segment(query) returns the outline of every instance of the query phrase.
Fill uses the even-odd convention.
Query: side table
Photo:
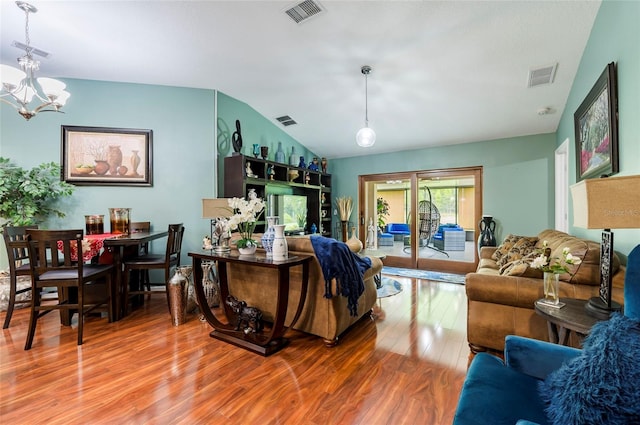
[[[548,329],[550,342],[563,345],[568,345],[569,336],[571,331],[575,332],[581,342],[589,332],[593,325],[599,321],[598,319],[589,315],[585,309],[586,300],[581,300],[569,298],[561,298],[560,301],[566,304],[561,308],[556,308],[537,301],[535,303],[535,312],[547,320]]]
[[[372,250],[364,249],[357,254],[362,257],[366,257],[379,258],[382,262],[386,257],[386,253],[376,250]],[[374,281],[378,290],[382,287],[382,268],[377,276],[374,276]]]
[[[296,254],[285,260],[274,260],[259,254],[253,255],[241,255],[236,251],[224,254],[207,250],[200,252],[191,252],[187,255],[192,256],[195,293],[202,313],[207,322],[215,329],[209,334],[212,337],[265,356],[272,354],[287,345],[289,341],[283,336],[287,329],[284,325],[288,305],[290,274],[290,269],[295,266],[302,265],[302,281],[300,297],[296,311],[289,328],[293,327],[301,313],[305,302],[309,275],[309,266],[312,256]],[[246,333],[241,329],[236,331],[234,324],[236,316],[226,302],[229,293],[227,268],[234,263],[247,263],[255,266],[267,268],[274,268],[278,270],[278,279],[277,302],[277,310],[274,314],[274,321],[270,329],[263,332]],[[208,305],[202,282],[203,273],[201,265],[203,261],[216,261],[220,290],[220,304],[225,314],[227,323],[220,322]]]

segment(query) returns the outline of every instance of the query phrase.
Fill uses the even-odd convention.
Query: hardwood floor
[[[72,328],[60,326],[58,313],[48,314],[39,322],[32,350],[23,351],[29,314],[28,309],[16,310],[9,329],[3,330],[0,348],[0,422],[13,424],[56,423],[112,424],[344,424],[451,424],[465,374],[469,352],[466,341],[466,298],[464,286],[389,276],[402,283],[404,290],[398,295],[377,300],[375,321],[366,317],[344,335],[337,347],[330,349],[324,347],[320,338],[298,332],[289,331],[290,345],[267,359],[208,337],[211,328],[192,314],[186,324],[173,328],[163,296],[157,296],[123,320],[109,324],[106,319],[92,317],[85,322],[84,345],[77,347],[75,319]]]

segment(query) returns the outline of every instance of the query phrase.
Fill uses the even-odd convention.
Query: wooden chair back
[[[17,290],[18,276],[30,276],[30,271],[28,245],[26,231],[29,229],[38,229],[37,225],[30,226],[7,226],[2,229],[3,237],[7,253],[9,265],[9,293],[7,303],[7,309],[3,326],[3,330],[9,327],[16,302],[17,295],[30,291],[32,287],[27,287]],[[30,301],[19,301],[18,304],[30,303]]]

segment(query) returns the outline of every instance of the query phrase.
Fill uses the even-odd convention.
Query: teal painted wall
[[[212,197],[214,193],[214,143],[215,91],[207,90],[68,79],[66,80],[71,97],[64,109],[65,114],[41,113],[27,122],[5,105],[0,108],[0,155],[11,158],[17,165],[27,168],[48,161],[60,162],[61,140],[61,125],[153,129],[153,187],[139,187],[77,186],[72,197],[64,201],[63,208],[68,214],[64,219],[54,219],[45,224],[52,228],[84,228],[84,214],[108,214],[108,207],[131,207],[133,221],[151,221],[154,229],[165,229],[169,223],[183,222],[186,227],[182,263],[189,264],[190,260],[186,253],[201,246],[202,235],[209,234],[209,223],[201,218],[201,198]],[[2,246],[2,266],[6,268],[6,252]],[[159,241],[152,244],[155,251],[162,248],[163,242]]]
[[[570,143],[570,182],[575,184],[575,139],[573,114],[595,83],[609,62],[617,62],[619,114],[619,176],[640,174],[640,87],[640,25],[640,1],[615,1],[605,0],[601,6],[590,35],[557,132],[557,145],[569,137]],[[625,257],[640,241],[640,229],[620,229],[614,231],[615,237],[614,249]],[[570,227],[570,233],[594,240],[600,240],[600,231]],[[570,226],[573,222],[573,210],[570,202]]]
[[[542,229],[554,227],[553,188],[555,134],[546,134],[440,147],[386,154],[364,156],[332,160],[332,166],[339,179],[333,178],[333,197],[344,196],[351,196],[356,204],[358,175],[477,166],[483,166],[483,213],[493,215],[497,223],[497,237],[499,241],[508,233],[527,235],[535,235]],[[357,218],[355,210],[352,219]]]
[[[224,157],[230,156],[233,152],[231,137],[236,130],[235,121],[240,120],[243,143],[241,151],[244,155],[252,156],[254,143],[269,147],[268,159],[274,161],[279,142],[281,142],[287,164],[294,146],[297,156],[304,156],[306,164],[316,155],[289,135],[272,121],[266,118],[247,104],[218,91],[218,98],[217,102],[218,108],[218,135],[217,139],[218,147],[218,165],[220,172],[220,176],[224,176]],[[218,194],[223,195],[223,180],[221,177],[219,183]]]

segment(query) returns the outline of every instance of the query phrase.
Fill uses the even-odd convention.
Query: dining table
[[[82,261],[103,264],[113,264],[115,271],[112,282],[113,316],[114,321],[122,319],[126,314],[126,308],[125,289],[123,285],[123,263],[128,256],[135,255],[140,251],[140,247],[154,240],[168,236],[168,230],[159,231],[139,232],[125,234],[117,234],[111,233],[84,235],[82,243]],[[61,324],[70,326],[71,316],[68,311],[61,312]],[[72,256],[77,260],[78,255],[76,246],[72,244]],[[72,301],[77,296],[71,293],[62,295]],[[137,276],[132,276],[131,285],[138,285]],[[62,249],[60,241],[57,249]]]
[[[113,291],[112,295],[114,298],[114,321],[122,319],[126,314],[126,305],[127,301],[124,297],[126,292],[123,286],[123,263],[126,258],[126,252],[128,247],[136,247],[136,252],[139,252],[141,246],[155,240],[163,238],[168,236],[168,230],[158,231],[140,232],[125,234],[113,235],[103,240],[103,246],[105,249],[105,254],[110,253],[113,257],[112,262],[115,267],[115,285],[112,285]],[[132,282],[134,285],[138,282]]]

